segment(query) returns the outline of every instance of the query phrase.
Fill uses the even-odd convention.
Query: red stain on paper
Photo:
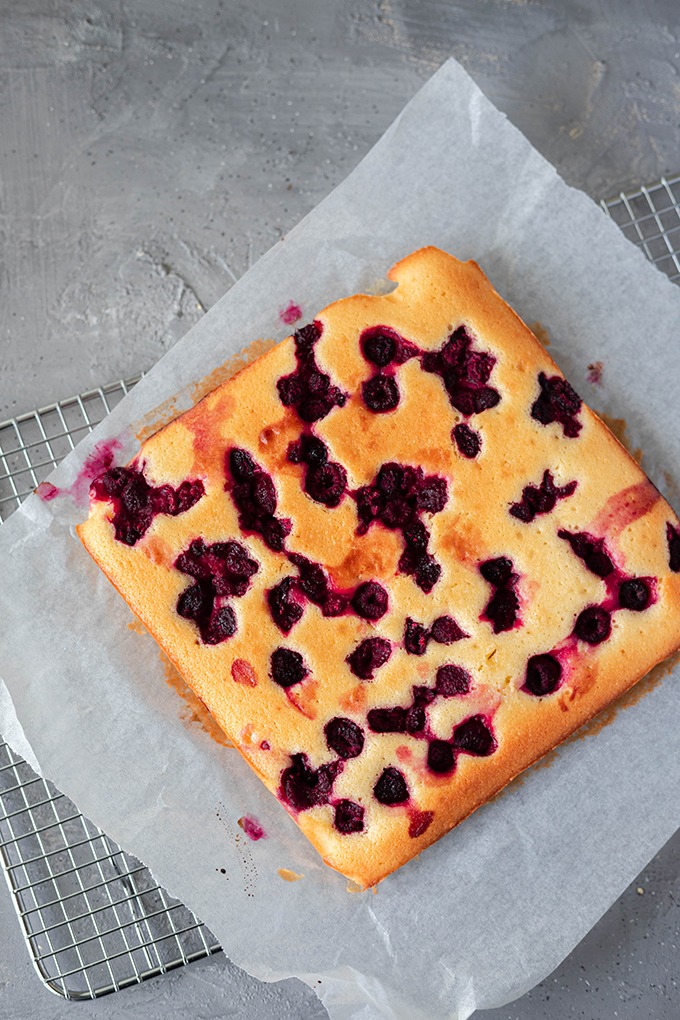
[[[48,482],[41,482],[36,489],[36,493],[43,501],[47,502],[52,500],[62,492],[59,488]]]
[[[257,820],[251,816],[244,816],[238,819],[238,825],[253,842],[268,838],[266,832]]]
[[[302,318],[302,310],[300,306],[293,302],[290,302],[286,308],[280,311],[279,316],[282,322],[287,325],[290,325],[296,322]]]
[[[118,439],[114,438],[98,443],[84,462],[75,480],[69,488],[61,489],[48,482],[42,482],[36,489],[37,495],[44,501],[50,501],[59,496],[68,495],[77,503],[82,503],[87,500],[91,482],[113,466],[116,452],[121,449],[122,444]]]
[[[588,382],[594,385],[602,385],[602,375],[604,366],[602,362],[598,361],[588,365]]]

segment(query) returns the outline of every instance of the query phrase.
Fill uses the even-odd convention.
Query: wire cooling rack
[[[50,989],[70,999],[95,998],[217,952],[221,948],[213,935],[186,907],[157,885],[148,869],[117,846],[50,783],[42,779],[0,738],[0,857],[28,945],[39,974]],[[99,388],[0,423],[0,520],[4,520],[90,430],[101,421],[139,380],[140,376]]]
[[[601,202],[602,207],[622,230],[625,236],[643,249],[648,258],[676,283],[680,277],[680,175],[662,178],[658,183],[632,192],[622,193],[615,197]]]
[[[71,801],[38,775],[0,739],[0,854],[28,946],[41,978],[54,991],[70,999],[95,998],[219,951],[215,937],[182,903],[169,897],[140,862],[123,851],[78,811]],[[105,386],[0,423],[0,520],[4,520],[77,443],[124,397],[137,381],[138,377]],[[602,208],[671,280],[680,280],[680,179],[679,175],[602,202]]]

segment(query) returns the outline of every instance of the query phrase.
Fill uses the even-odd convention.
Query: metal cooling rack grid
[[[215,937],[183,906],[155,883],[149,871],[80,814],[71,801],[36,774],[0,740],[0,854],[27,942],[40,976],[52,990],[72,999],[95,998],[219,951]],[[0,424],[0,520],[6,518],[52,469],[123,397],[137,381],[138,377],[99,388]],[[600,203],[628,238],[643,248],[648,258],[673,280],[680,280],[680,179],[679,175]]]
[[[632,192],[624,193],[601,203],[602,208],[607,212],[622,230],[625,236],[643,249],[648,258],[674,281],[680,280],[680,175],[662,179],[657,183]]]
[[[70,999],[92,999],[220,951],[216,939],[182,903],[169,897],[140,862],[122,850],[78,811],[71,801],[38,775],[0,739],[0,855],[22,928],[39,975],[52,990]],[[5,519],[97,423],[103,419],[138,381],[139,377],[111,384],[0,423],[0,520]]]

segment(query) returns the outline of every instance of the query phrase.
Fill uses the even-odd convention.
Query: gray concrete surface
[[[0,5],[0,418],[148,367],[272,244],[349,172],[424,80],[449,54],[458,58],[490,97],[572,183],[597,198],[680,169],[680,13],[672,0],[255,0],[4,0]],[[483,1014],[492,1020],[584,1017],[665,1020],[680,1017],[680,995],[676,983],[680,913],[680,837],[675,837],[556,973],[516,1004]],[[176,1017],[313,1018],[326,1015],[311,993],[296,981],[265,987],[216,957],[93,1004],[66,1004],[47,993],[33,974],[5,888],[0,886],[0,1018],[126,1017],[152,1020]]]

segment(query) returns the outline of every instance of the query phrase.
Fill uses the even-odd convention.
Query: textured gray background
[[[676,0],[372,0],[87,0],[0,0],[0,419],[151,366],[249,266],[352,169],[424,80],[450,55],[457,57],[494,102],[557,167],[566,180],[597,198],[680,169],[680,13]],[[492,1020],[584,1017],[663,1020],[680,1017],[680,995],[676,982],[680,913],[680,838],[675,837],[554,975],[516,1004],[480,1015]],[[309,990],[294,980],[270,987],[244,976],[219,956],[92,1004],[66,1004],[47,993],[33,974],[6,891],[0,886],[0,1019],[126,1017],[151,1020],[182,1017],[310,1020],[327,1015]]]

